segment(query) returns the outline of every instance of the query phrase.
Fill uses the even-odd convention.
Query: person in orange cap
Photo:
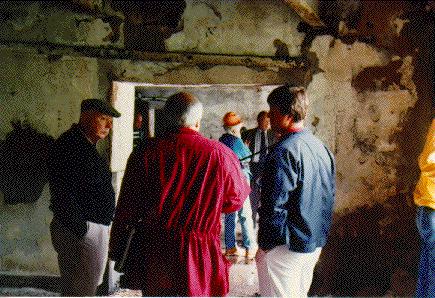
[[[235,230],[236,226],[236,214],[241,225],[243,246],[245,250],[245,258],[249,259],[253,259],[257,247],[255,237],[252,216],[252,212],[249,199],[247,199],[240,210],[236,212],[225,214],[225,242],[226,250],[225,255],[230,256],[237,256],[239,253],[236,244]],[[225,132],[218,140],[234,151],[240,160],[251,155],[251,152],[241,139],[241,129],[243,124],[240,116],[234,112],[227,112],[223,118],[223,125]],[[249,166],[250,158],[241,161],[242,172],[244,173],[249,184],[251,178],[251,174]]]

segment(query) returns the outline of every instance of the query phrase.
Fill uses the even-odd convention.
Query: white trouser
[[[71,232],[58,221],[54,218],[51,225],[52,244],[58,255],[58,260],[60,275],[61,292],[62,296],[94,296],[98,285],[103,281],[103,276],[107,261],[108,251],[109,227],[104,225],[87,221],[88,229],[86,235],[80,238]]]
[[[312,281],[314,268],[320,256],[321,248],[317,248],[313,253],[301,253],[290,251],[286,245],[276,247],[267,253],[260,251],[256,258],[259,282],[259,290],[261,296],[288,297],[307,297]]]

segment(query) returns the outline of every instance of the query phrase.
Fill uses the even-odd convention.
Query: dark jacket
[[[87,231],[87,221],[108,225],[112,222],[115,206],[115,197],[113,188],[111,182],[111,173],[106,161],[101,157],[96,149],[96,146],[90,143],[77,125],[73,125],[70,129],[61,135],[55,142],[49,155],[48,163],[51,200],[50,208],[53,213],[55,218],[60,221],[68,228],[78,236],[83,236]]]
[[[257,153],[253,150],[255,149],[255,138],[258,128],[254,128],[246,131],[242,134],[242,138],[245,143],[249,145],[248,146],[249,150],[253,153]],[[271,146],[274,142],[274,137],[273,132],[269,129],[267,132],[268,145]]]
[[[335,196],[335,167],[334,158],[332,154],[321,141],[316,138],[310,131],[305,129],[299,132],[290,133],[281,140],[267,157],[263,175],[262,189],[259,212],[259,225],[258,244],[261,249],[271,249],[277,246],[286,244],[291,251],[306,253],[312,252],[318,247],[323,247],[326,243],[331,224],[333,207]]]

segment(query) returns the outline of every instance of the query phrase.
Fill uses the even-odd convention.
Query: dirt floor
[[[230,270],[230,291],[229,296],[234,297],[254,297],[258,291],[258,284],[257,271],[255,265],[255,261],[250,261],[246,263],[245,259],[241,257],[236,257],[231,259],[233,264]],[[0,288],[0,297],[15,296],[31,296],[36,297],[59,296],[61,295],[59,293],[51,292],[40,289],[32,288]],[[120,289],[109,296],[116,297],[122,297],[141,296],[141,292],[125,289]]]
[[[230,288],[229,297],[253,297],[257,295],[258,291],[258,282],[257,271],[254,260],[247,260],[243,257],[228,257],[232,264],[230,271]],[[31,288],[0,288],[0,297],[21,296],[46,297],[49,296],[60,296],[60,293],[46,291],[41,289]],[[127,289],[120,289],[110,295],[112,297],[122,297],[141,296],[141,292]],[[244,251],[240,246],[242,241],[240,225],[236,225],[236,236],[239,247],[239,251],[242,255]],[[225,247],[222,234],[222,243],[221,248]]]
[[[230,270],[230,288],[229,297],[253,297],[257,296],[258,290],[258,282],[257,271],[255,265],[255,261],[246,262],[244,258],[241,257],[237,258],[237,257],[230,260],[233,264]],[[141,296],[141,292],[132,290],[124,289],[120,289],[110,296],[118,296],[124,297],[137,296]]]

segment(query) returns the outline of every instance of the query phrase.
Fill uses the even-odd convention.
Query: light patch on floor
[[[0,295],[1,297],[22,296],[43,297],[49,297],[47,296],[53,297],[60,296],[60,293],[51,292],[40,289],[32,288],[0,288]]]

